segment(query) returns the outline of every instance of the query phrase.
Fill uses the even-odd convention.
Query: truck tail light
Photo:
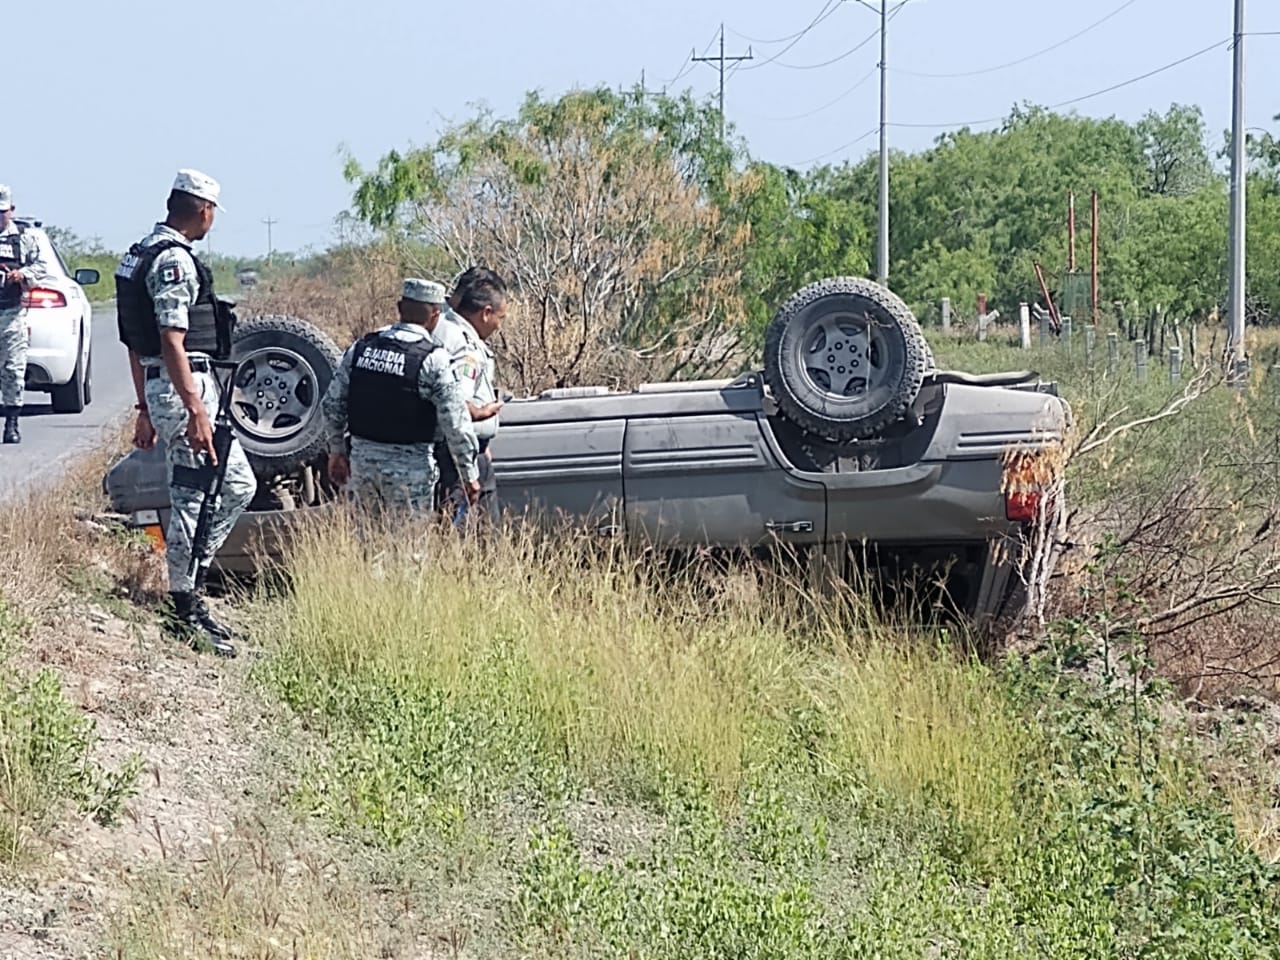
[[[24,306],[28,308],[50,308],[67,307],[67,302],[65,297],[59,290],[47,288],[33,288],[24,295]]]
[[[1042,507],[1051,508],[1051,484],[1057,472],[1049,451],[1014,454],[1006,460],[1002,480],[1006,519],[1012,522],[1027,523],[1036,522],[1042,514]]]
[[[163,552],[166,547],[165,534],[158,511],[152,510],[141,510],[134,513],[131,518],[131,525],[136,529],[141,529],[147,538],[151,542],[152,548],[155,552]]]
[[[1009,521],[1028,523],[1034,522],[1038,518],[1041,496],[1041,490],[1028,490],[1020,492],[1006,492],[1005,499],[1005,507],[1006,517]]]

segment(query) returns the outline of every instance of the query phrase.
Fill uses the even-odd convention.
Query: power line
[[[992,73],[1020,65],[1064,46],[1083,36],[1112,19],[1137,2],[1139,0],[1126,0],[1120,7],[1076,33],[1050,46],[1013,61],[995,66],[969,71],[950,73],[932,73],[897,69],[893,72],[916,77],[947,79],[970,77]]]
[[[838,0],[827,0],[826,4],[816,17],[804,28],[784,47],[778,53],[754,66],[742,68],[746,70],[758,69],[776,61],[780,57],[789,51],[801,39],[811,31],[835,9]]]
[[[851,141],[826,152],[787,166],[797,167],[804,166],[843,151],[860,143],[879,132],[879,127],[877,126]]]
[[[837,56],[823,62],[812,64],[793,65],[780,62],[776,65],[789,69],[798,70],[808,70],[824,68],[848,58],[874,40],[879,36],[880,32],[878,29],[852,48]],[[901,0],[889,15],[888,19],[892,20],[910,0]]]
[[[1229,39],[1217,41],[1208,47],[1156,69],[1097,91],[1054,104],[1047,105],[1045,109],[1056,109],[1084,101],[1141,81],[1150,77],[1174,68],[1233,42]],[[972,126],[1003,121],[1006,116],[1001,116],[978,120],[958,121],[946,123],[919,123],[889,122],[888,126],[925,129]],[[823,159],[857,144],[878,131],[878,127],[848,143],[793,165],[799,166]]]
[[[878,72],[879,67],[875,66],[852,86],[827,103],[804,113],[785,117],[760,117],[759,119],[769,122],[788,122],[807,118],[822,112],[842,101],[864,85]]]
[[[690,52],[686,57],[676,75],[669,79],[660,81],[664,88],[669,85],[675,83],[688,73],[692,68],[692,62],[693,52],[691,48]]]
[[[737,31],[730,27],[729,31],[750,43],[758,43],[766,46],[800,39],[808,31],[824,20],[836,11],[838,4],[828,2],[815,20],[810,26],[785,37],[774,39],[761,39],[748,36]]]
[[[1172,69],[1222,47],[1230,45],[1232,41],[1228,39],[1218,41],[1203,49],[1140,75],[1087,94],[1057,103],[1045,105],[1045,109],[1058,109],[1088,100],[1142,81]],[[982,119],[941,123],[912,123],[896,122],[889,125],[903,128],[936,129],[952,127],[972,126],[1003,121],[1005,116]]]
[[[682,63],[681,67],[675,76],[669,79],[658,81],[663,85],[664,91],[667,86],[675,83],[694,69],[693,62],[696,52],[696,48],[691,48],[690,52]],[[714,34],[702,52],[704,56],[715,43],[716,38]]]

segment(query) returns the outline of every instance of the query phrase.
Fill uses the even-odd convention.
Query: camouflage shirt
[[[449,350],[465,402],[481,407],[497,400],[494,354],[469,321],[447,307],[437,326],[436,336]],[[491,439],[496,435],[499,424],[499,414],[473,423],[477,437]]]
[[[188,328],[188,310],[198,297],[199,283],[192,252],[191,242],[183,234],[163,223],[158,223],[150,234],[143,241],[143,246],[149,246],[164,240],[176,240],[181,244],[162,251],[154,260],[146,278],[147,289],[154,302],[157,322],[161,328],[168,327],[184,330]]]
[[[40,245],[35,236],[29,231],[19,234],[18,225],[11,220],[10,224],[0,232],[0,247],[4,247],[3,257],[8,261],[12,243],[16,242],[18,249],[16,259],[20,265],[22,290],[29,290],[50,278],[50,270],[44,259]]]
[[[418,378],[419,395],[435,407],[441,431],[461,476],[470,481],[478,479],[478,443],[447,350],[441,349],[430,353],[421,367]],[[350,374],[354,351],[354,344],[345,351],[322,402],[328,448],[331,453],[345,453]],[[390,456],[401,452],[406,459],[421,457],[434,464],[432,443],[399,445],[371,444]],[[406,342],[433,338],[428,331],[417,325],[397,323],[381,329]],[[352,455],[369,442],[359,438],[352,438]]]
[[[162,329],[166,327],[185,331],[189,328],[188,311],[198,296],[199,284],[190,240],[173,228],[163,223],[157,223],[151,232],[140,243],[145,247],[166,240],[176,240],[181,245],[168,248],[156,256],[145,279],[148,293],[153,301],[157,324]],[[142,358],[144,363],[160,364],[160,357]]]

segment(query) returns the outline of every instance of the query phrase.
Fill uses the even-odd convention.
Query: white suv
[[[30,333],[25,385],[27,390],[49,392],[54,413],[80,413],[91,400],[91,351],[92,307],[81,286],[99,282],[99,272],[90,268],[70,271],[39,221],[14,217],[36,241],[51,275],[47,280],[24,295],[25,319]]]

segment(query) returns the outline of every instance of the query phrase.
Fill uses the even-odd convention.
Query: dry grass
[[[826,602],[800,593],[784,606],[769,598],[801,587],[768,582],[775,575],[746,569],[708,579],[688,572],[670,577],[650,561],[606,550],[582,540],[512,536],[481,543],[429,530],[362,541],[349,518],[331,525],[304,527],[292,548],[289,603],[263,610],[291,668],[336,690],[347,678],[387,678],[391,683],[417,682],[454,702],[501,710],[504,725],[522,730],[590,782],[644,792],[668,777],[704,784],[722,807],[732,807],[756,773],[787,752],[799,717],[808,715],[821,733],[811,750],[833,777],[864,778],[906,802],[924,804],[940,795],[966,828],[985,835],[1012,827],[1011,794],[1029,745],[985,671],[968,668],[952,649],[915,640],[891,626],[878,626],[853,590]],[[811,609],[803,623],[790,618],[804,605]]]
[[[143,601],[156,597],[164,588],[164,564],[143,539],[93,522],[92,518],[106,507],[101,489],[102,475],[113,460],[127,447],[130,425],[108,433],[100,447],[70,466],[66,475],[52,486],[37,485],[0,505],[0,594],[27,618],[46,620],[56,617],[62,606],[62,594],[72,580],[84,586],[86,576],[100,588],[120,589],[130,600]]]
[[[121,440],[113,435],[102,448],[80,462],[55,486],[34,488],[0,505],[0,638],[5,645],[0,691],[0,860],[9,865],[24,861],[38,849],[46,832],[68,805],[78,805],[83,814],[114,818],[136,772],[129,763],[118,773],[102,772],[90,759],[94,741],[91,721],[64,696],[57,674],[48,669],[35,669],[42,655],[25,643],[38,625],[63,626],[74,623],[76,612],[67,607],[74,588],[89,589],[103,599],[116,599],[121,594],[144,599],[163,582],[163,568],[147,544],[85,519],[101,509],[101,476],[112,456],[121,448]]]
[[[110,916],[108,938],[112,957],[118,960],[239,960],[246,957],[255,960],[360,960],[380,956],[421,956],[420,924],[393,909],[378,911],[380,897],[354,880],[346,864],[298,844],[296,828],[284,837],[260,823],[239,825],[229,837],[213,831],[200,852],[167,850],[165,858],[141,875],[120,878],[131,894],[127,904]]]
[[[294,275],[281,277],[248,297],[238,312],[244,318],[261,314],[287,314],[309,321],[328,334],[341,350],[365,332],[395,321],[396,306],[405,272],[403,265],[390,249],[376,248],[361,256],[358,264],[336,264],[334,272],[313,276]]]

